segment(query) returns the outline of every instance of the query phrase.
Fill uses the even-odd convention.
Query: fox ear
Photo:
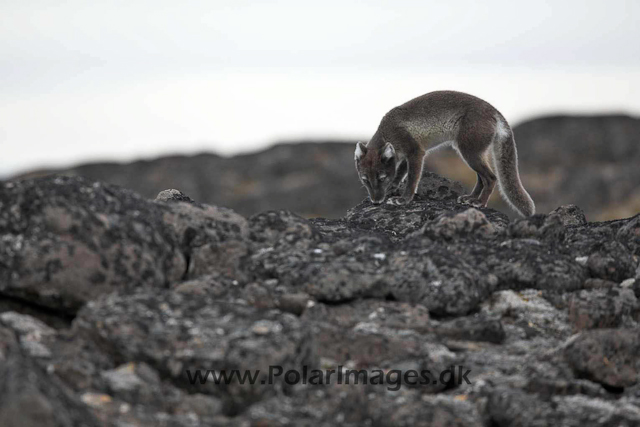
[[[367,150],[367,149],[366,145],[359,141],[356,145],[355,156],[355,160],[359,160],[366,154]]]
[[[384,148],[382,155],[382,159],[386,161],[390,160],[395,157],[395,151],[394,146],[389,143],[387,143]]]

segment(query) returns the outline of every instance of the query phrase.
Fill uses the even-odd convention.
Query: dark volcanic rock
[[[640,170],[636,166],[640,160],[640,119],[631,116],[565,116],[545,117],[523,123],[514,128],[523,179],[538,207],[538,212],[547,212],[556,207],[559,200],[580,206],[591,220],[597,217],[618,218],[621,213],[626,216],[639,212],[637,185],[640,180]]]
[[[487,408],[493,425],[502,427],[513,426],[523,427],[548,425],[573,427],[590,426],[602,427],[617,426],[631,427],[640,424],[640,411],[630,405],[619,405],[599,399],[592,399],[579,395],[554,398],[550,401],[542,399],[538,396],[511,389],[499,388],[492,392],[488,400]]]
[[[472,316],[461,317],[447,322],[443,322],[434,329],[438,335],[452,339],[469,341],[488,342],[498,344],[502,343],[507,337],[500,319],[492,318],[485,315],[476,314]]]
[[[312,325],[317,342],[319,356],[328,360],[332,364],[345,365],[351,368],[368,370],[370,374],[376,369],[397,369],[401,366],[408,370],[413,369],[419,372],[424,369],[430,370],[438,378],[440,372],[444,371],[457,361],[457,356],[443,345],[424,341],[424,334],[429,332],[428,310],[423,306],[405,303],[398,303],[368,299],[346,304],[336,305],[314,304],[304,312],[303,319]],[[438,391],[448,387],[446,383],[421,385],[421,389],[426,392]]]
[[[195,203],[190,197],[184,194],[178,190],[172,189],[164,190],[159,193],[156,197],[155,201],[162,202],[180,202]]]
[[[147,201],[131,191],[78,178],[56,177],[51,178],[3,183],[0,187],[0,234],[2,241],[0,248],[0,293],[24,299],[36,304],[74,313],[82,304],[101,294],[122,287],[163,287],[182,278],[187,266],[176,237],[163,226],[163,215],[170,210]]]
[[[25,174],[22,178],[47,175],[51,173],[77,176],[130,188],[147,198],[153,198],[165,189],[179,189],[198,202],[224,206],[247,216],[269,210],[288,209],[306,217],[342,217],[346,211],[365,196],[366,192],[359,183],[353,162],[353,156],[356,140],[351,143],[337,142],[319,142],[279,144],[259,152],[239,155],[228,158],[206,153],[189,156],[168,156],[152,160],[144,160],[126,164],[112,163],[98,163],[81,165],[64,171],[41,171]],[[160,198],[173,197],[165,192]]]
[[[607,289],[597,289],[589,291],[585,290],[578,292],[571,297],[569,305],[569,314],[570,320],[576,330],[599,328],[608,328],[622,326],[626,316],[631,316],[636,318],[640,309],[637,299],[632,290],[623,288],[611,288]]]
[[[291,397],[285,396],[268,400],[254,405],[242,419],[255,425],[281,426],[330,427],[338,425],[353,426],[372,425],[384,427],[409,426],[429,427],[434,426],[479,427],[483,425],[479,412],[473,403],[448,395],[430,395],[403,389],[391,393],[380,387],[364,387],[356,385],[344,385],[313,389],[305,389]],[[309,406],[318,410],[307,410]]]
[[[165,291],[153,294],[143,293],[124,296],[114,294],[90,303],[79,313],[76,324],[81,335],[96,337],[100,344],[117,363],[134,361],[147,363],[165,377],[170,378],[181,387],[215,395],[225,400],[225,413],[236,413],[272,389],[259,382],[267,380],[270,366],[279,366],[285,371],[316,366],[313,340],[306,326],[293,315],[276,311],[266,311],[231,302],[220,302],[207,298]],[[195,380],[197,372],[206,377],[208,370],[218,372],[232,369],[260,371],[256,385],[244,384],[237,379],[228,384],[216,384],[212,379],[203,383]]]
[[[180,202],[158,203],[150,202],[127,190],[99,183],[92,183],[80,178],[57,177],[53,178],[5,183],[0,186],[0,233],[3,243],[0,247],[0,293],[73,314],[84,303],[105,292],[142,287],[162,288],[186,278],[195,277],[215,271],[240,278],[239,260],[249,252],[245,240],[248,234],[247,220],[229,209]]]
[[[424,226],[419,233],[429,236],[435,239],[440,239],[451,240],[457,237],[468,236],[475,236],[489,238],[493,237],[500,229],[490,222],[484,214],[474,207],[457,214],[443,214],[435,221]]]
[[[557,217],[560,223],[564,226],[578,225],[582,225],[586,223],[586,218],[584,212],[578,207],[574,205],[563,205],[554,210],[549,213],[548,217],[551,218]]]
[[[617,233],[617,239],[625,245],[631,252],[637,256],[640,256],[640,214],[634,217],[619,229]]]
[[[632,278],[635,272],[636,262],[632,256],[622,244],[616,241],[611,242],[605,242],[601,245],[596,246],[586,262],[592,277],[619,282],[627,278]]]
[[[242,271],[239,260],[248,254],[246,239],[249,233],[249,227],[246,219],[233,211],[228,209],[205,205],[198,205],[182,202],[169,202],[170,209],[162,214],[165,227],[180,243],[180,248],[186,259],[187,266],[182,278],[192,278],[216,272],[225,274],[230,277],[242,278]]]
[[[383,426],[638,425],[640,419],[638,293],[640,278],[636,240],[638,217],[606,222],[587,222],[579,207],[563,206],[549,214],[511,221],[499,212],[456,203],[460,185],[426,172],[418,196],[409,206],[372,205],[365,199],[341,219],[308,219],[286,210],[265,211],[247,218],[225,208],[198,203],[177,190],[165,191],[153,202],[114,186],[61,177],[3,183],[0,193],[0,424],[11,426],[25,412],[24,425],[238,426],[243,425],[292,426]],[[323,380],[311,382],[302,373],[319,369]],[[269,371],[283,371],[270,379]]]
[[[460,188],[459,184],[440,177],[430,172],[425,171],[419,188],[413,202],[409,206],[373,205],[366,199],[348,211],[345,218],[350,226],[387,235],[392,239],[400,239],[427,226],[422,232],[426,233],[432,227],[447,235],[477,232],[484,234],[491,234],[496,231],[504,229],[508,223],[508,217],[491,209],[478,209],[456,202],[457,197],[462,194],[457,192]],[[438,227],[433,223],[439,221],[443,227]],[[435,186],[439,188],[438,193],[431,189]]]
[[[565,356],[577,374],[610,387],[627,387],[637,383],[640,364],[638,356],[640,352],[640,337],[638,329],[621,329],[617,330],[605,329],[596,330],[583,332],[567,345],[565,352]]]
[[[455,200],[465,192],[464,188],[457,182],[429,171],[424,171],[423,176],[427,179],[422,179],[419,184],[417,194],[421,195],[428,199],[443,200]],[[399,189],[396,194],[400,195]]]
[[[35,363],[25,352],[21,350],[13,331],[0,326],[0,424],[4,427],[29,427],[96,426],[100,425],[89,409],[59,378],[48,375],[46,371]]]

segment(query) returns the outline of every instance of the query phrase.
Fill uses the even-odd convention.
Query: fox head
[[[383,202],[389,189],[394,181],[396,170],[396,155],[394,147],[388,143],[380,149],[368,148],[363,142],[358,142],[356,146],[355,155],[355,163],[359,178],[366,188],[372,203],[379,204]]]

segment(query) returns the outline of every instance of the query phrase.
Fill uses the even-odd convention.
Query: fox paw
[[[387,202],[388,204],[398,206],[404,205],[408,204],[411,200],[403,197],[391,197]]]
[[[460,203],[467,204],[476,207],[484,207],[480,200],[477,199],[468,195],[464,195],[466,196],[462,196],[458,197],[457,201]]]

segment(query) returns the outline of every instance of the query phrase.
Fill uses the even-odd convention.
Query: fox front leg
[[[398,197],[393,197],[388,200],[389,204],[398,206],[407,204],[411,202],[416,192],[422,173],[424,156],[425,152],[421,151],[414,156],[407,156],[407,163],[408,170],[407,175],[407,183],[402,196]]]
[[[388,192],[391,193],[401,188],[403,182],[407,176],[408,168],[406,160],[403,160],[398,167],[396,173],[394,180],[390,187]]]

